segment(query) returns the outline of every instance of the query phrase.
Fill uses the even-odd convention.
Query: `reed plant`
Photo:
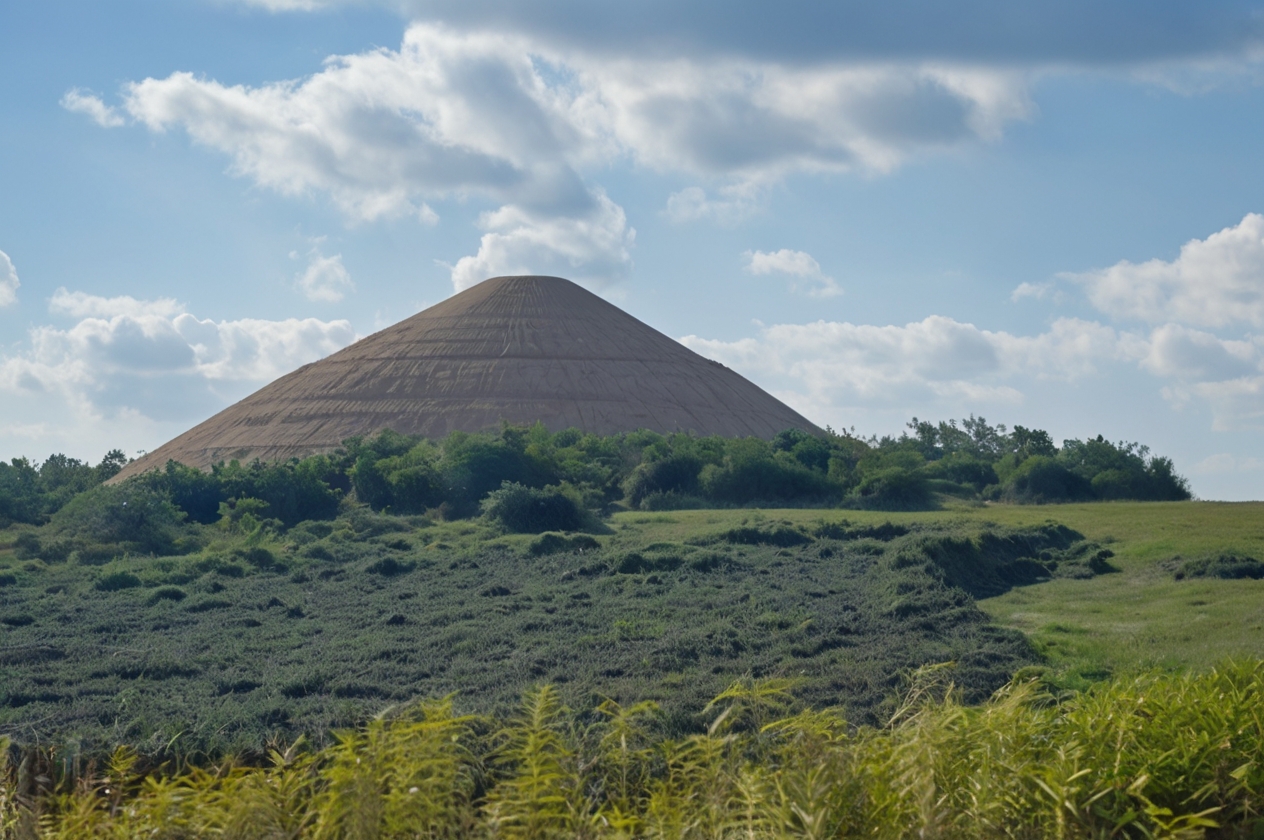
[[[962,705],[947,666],[920,669],[886,726],[851,727],[838,709],[797,709],[789,682],[747,679],[735,683],[710,705],[711,727],[683,738],[655,739],[653,702],[625,707],[608,700],[590,714],[572,714],[549,685],[527,692],[518,715],[504,722],[458,715],[450,698],[401,710],[343,734],[328,748],[310,751],[301,743],[274,750],[266,764],[165,765],[142,771],[135,755],[122,749],[101,766],[33,786],[10,762],[0,789],[0,837],[9,838],[512,838],[910,838],[1167,838],[1264,837],[1264,662],[1241,662],[1198,674],[1148,673],[1101,684],[1084,693],[1054,697],[1040,682],[1016,680],[980,706]]]

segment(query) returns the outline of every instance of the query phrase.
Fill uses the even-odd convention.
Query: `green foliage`
[[[806,467],[788,453],[776,451],[767,443],[753,437],[729,441],[722,463],[709,465],[703,469],[699,481],[705,497],[722,503],[745,504],[756,502],[827,502],[839,496],[838,489],[823,472]]]
[[[914,418],[908,425],[911,435],[874,441],[878,453],[898,451],[902,447],[912,447],[930,463],[923,471],[928,478],[941,478],[970,487],[987,497],[1015,503],[1038,503],[1129,499],[1153,501],[1177,501],[1191,498],[1186,479],[1176,474],[1171,459],[1150,456],[1148,448],[1134,443],[1112,443],[1101,438],[1064,441],[1061,449],[1056,448],[1048,432],[1016,425],[1011,433],[1002,425],[992,426],[983,418],[970,417],[957,424],[954,420],[934,424]]]
[[[539,424],[529,428],[505,426],[499,433],[453,433],[436,442],[385,431],[373,437],[348,439],[340,452],[277,464],[218,464],[208,473],[175,464],[132,480],[168,497],[193,523],[215,523],[237,500],[259,499],[280,528],[334,517],[345,493],[378,512],[454,519],[476,516],[487,497],[507,482],[535,489],[564,486],[582,509],[606,513],[616,504],[653,511],[735,506],[836,506],[882,510],[935,510],[937,495],[1036,503],[1097,499],[1175,500],[1189,498],[1187,484],[1168,459],[1153,457],[1139,444],[1070,440],[1058,451],[1046,432],[1016,426],[1012,433],[979,417],[933,424],[913,418],[908,435],[864,440],[848,434],[817,435],[787,429],[771,441],[639,432],[602,437],[567,429],[553,434]],[[4,515],[4,483],[36,486],[42,473],[17,461],[0,476],[0,515]],[[44,470],[53,482],[62,461],[52,458]]]
[[[598,540],[588,535],[580,534],[565,535],[560,533],[549,532],[543,534],[537,539],[531,542],[528,548],[530,554],[536,556],[575,552],[594,551],[600,549],[600,544]]]
[[[268,516],[277,520],[285,527],[291,527],[303,521],[329,519],[336,515],[342,493],[336,487],[344,478],[338,465],[326,456],[322,455],[271,464],[257,461],[244,465],[237,461],[215,465],[209,473],[169,461],[164,469],[132,478],[124,485],[139,485],[168,498],[194,522],[208,524],[218,521],[241,500],[254,499],[266,506]]]
[[[698,478],[704,464],[696,455],[686,452],[643,462],[635,468],[623,483],[623,489],[628,503],[634,507],[641,506],[646,497],[670,493],[693,494],[698,493]]]
[[[111,450],[95,468],[84,462],[59,454],[52,455],[38,467],[25,458],[14,458],[8,464],[0,462],[0,529],[15,523],[41,524],[76,495],[94,487],[118,473],[129,459],[119,450]]]
[[[1228,664],[1203,675],[1145,674],[1111,682],[1086,693],[1053,698],[1035,681],[1013,681],[976,708],[960,705],[945,664],[911,672],[903,701],[885,726],[854,728],[837,709],[804,709],[791,680],[746,678],[734,681],[705,707],[706,731],[669,738],[654,735],[655,704],[602,702],[592,715],[574,715],[550,685],[527,691],[518,714],[505,722],[457,716],[449,697],[372,721],[321,750],[274,748],[262,766],[226,764],[207,769],[195,764],[149,770],[127,749],[74,773],[57,753],[31,750],[23,758],[24,773],[0,774],[0,827],[10,833],[39,814],[40,837],[74,840],[91,837],[538,838],[712,837],[785,838],[1120,838],[1255,837],[1264,829],[1264,719],[1264,663]],[[20,778],[42,777],[44,786],[33,796],[18,796]]]
[[[1035,455],[1021,462],[1008,476],[1001,495],[1002,500],[1019,503],[1043,503],[1063,501],[1082,501],[1093,497],[1092,483],[1079,474],[1070,470],[1056,458],[1042,455]]]
[[[482,504],[482,513],[485,518],[500,525],[512,533],[542,533],[546,531],[575,531],[582,527],[584,518],[582,511],[576,503],[559,488],[551,487],[539,489],[505,481],[500,489],[488,494]]]
[[[105,575],[96,582],[95,589],[104,592],[112,592],[139,587],[143,584],[141,579],[132,573],[120,571]]]
[[[442,457],[437,465],[445,485],[445,499],[459,515],[469,515],[477,510],[480,502],[507,482],[537,488],[553,482],[556,478],[547,462],[532,452],[527,451],[525,431],[507,426],[498,437],[453,433],[444,441]]]
[[[54,534],[83,545],[100,544],[119,547],[119,552],[132,551],[148,554],[175,554],[185,513],[175,506],[166,494],[142,482],[126,482],[120,485],[101,485],[76,496],[52,517],[50,527]]]
[[[924,509],[932,504],[930,489],[922,470],[893,466],[867,473],[856,486],[852,499],[858,508],[882,510],[911,510]]]

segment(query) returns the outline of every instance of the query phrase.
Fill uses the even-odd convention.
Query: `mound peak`
[[[282,377],[127,466],[118,478],[161,467],[170,459],[203,469],[225,460],[281,460],[332,451],[346,438],[385,430],[439,438],[454,430],[472,432],[498,428],[502,421],[520,425],[541,422],[552,431],[572,427],[603,435],[645,428],[662,433],[683,432],[769,438],[788,428],[820,432],[810,421],[730,369],[698,354],[563,277],[509,276],[489,279],[409,318]]]

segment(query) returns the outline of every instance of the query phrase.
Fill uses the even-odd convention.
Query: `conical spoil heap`
[[[169,459],[202,469],[225,460],[281,460],[335,450],[346,438],[388,429],[437,439],[456,429],[471,432],[498,428],[503,420],[517,425],[541,422],[552,431],[573,427],[599,434],[649,430],[769,438],[788,428],[820,432],[810,421],[733,371],[694,352],[568,280],[543,275],[493,278],[327,357],[284,376],[127,466],[119,478],[163,466]]]

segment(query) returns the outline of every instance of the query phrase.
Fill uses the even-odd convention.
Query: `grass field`
[[[857,525],[900,524],[950,528],[959,523],[1023,528],[1051,523],[1062,524],[1111,549],[1116,572],[1087,579],[1062,578],[1012,589],[1002,595],[977,600],[980,607],[1001,625],[1022,631],[1030,638],[1060,684],[1076,688],[1113,673],[1154,668],[1206,668],[1228,658],[1264,658],[1264,580],[1175,579],[1174,572],[1180,561],[1230,552],[1264,560],[1264,502],[1099,502],[1044,506],[1000,505],[961,505],[930,512],[840,512],[805,509],[680,511],[652,514],[634,512],[615,514],[610,525],[623,539],[684,541],[690,535],[752,521],[786,521],[806,526],[842,518]]]
[[[1264,658],[1264,580],[1175,579],[1173,572],[1182,560],[1228,552],[1264,559],[1264,503],[1177,502],[1173,503],[1116,502],[1046,506],[994,505],[909,513],[848,512],[847,518],[859,524],[887,522],[944,526],[957,522],[1022,527],[1054,522],[1068,526],[1116,553],[1110,562],[1119,572],[1086,579],[1056,579],[979,600],[979,605],[999,623],[1026,633],[1061,683],[1075,687],[1115,672],[1149,668],[1205,668],[1227,658]],[[710,522],[726,521],[734,512],[671,513],[672,521],[653,522],[640,514],[620,514],[617,523],[677,535]],[[820,511],[764,511],[766,516],[807,523],[821,518]]]

